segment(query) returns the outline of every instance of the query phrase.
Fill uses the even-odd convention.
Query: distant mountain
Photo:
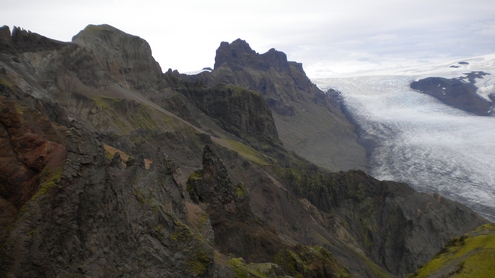
[[[344,116],[339,99],[320,91],[305,75],[301,64],[287,61],[286,54],[273,49],[264,54],[257,54],[242,40],[220,44],[214,70],[190,76],[170,70],[164,74],[152,55],[148,42],[108,25],[89,25],[69,42],[59,42],[17,27],[11,32],[5,25],[0,31],[0,276],[127,277],[379,277],[404,276],[426,263],[451,239],[488,222],[466,207],[438,196],[419,193],[403,183],[377,180],[360,169],[367,169],[364,149],[357,142],[354,125]]]
[[[225,42],[221,43],[216,53],[214,70],[210,72],[204,72],[190,78],[195,81],[200,80],[209,86],[222,82],[236,85],[259,93],[267,102],[272,112],[280,138],[284,146],[294,151],[299,155],[322,167],[334,171],[357,169],[366,170],[367,166],[364,148],[358,144],[354,126],[348,120],[342,112],[338,101],[328,96],[316,87],[306,75],[300,63],[288,61],[286,55],[282,52],[272,49],[262,55],[257,53],[244,41],[239,39],[231,43]]]
[[[465,73],[459,77],[450,79],[439,77],[429,77],[415,81],[410,84],[411,88],[432,96],[449,105],[467,112],[482,116],[495,116],[495,80],[490,73],[482,71],[474,71]],[[459,62],[458,65],[450,66],[456,69],[470,64],[467,62]]]
[[[492,54],[432,65],[424,67],[420,69],[402,71],[397,73],[399,75],[409,75],[420,76],[415,81],[411,83],[411,88],[430,95],[451,106],[467,112],[482,116],[494,116],[495,98],[495,72],[493,67],[495,64],[495,54]]]

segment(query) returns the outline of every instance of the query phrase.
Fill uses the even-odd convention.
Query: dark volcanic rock
[[[13,50],[11,33],[9,27],[5,25],[0,28],[0,51],[7,53]]]
[[[217,120],[222,128],[247,141],[252,141],[250,138],[254,137],[266,144],[275,145],[281,145],[271,111],[267,104],[261,96],[255,92],[236,86],[221,83],[208,89],[201,86],[190,86],[186,89],[177,89],[194,103],[206,114]],[[256,142],[250,142],[251,144],[256,145]]]
[[[488,116],[494,114],[491,110],[495,105],[494,101],[488,101],[477,94],[477,88],[474,84],[476,78],[484,78],[482,77],[488,73],[478,72],[471,72],[464,78],[457,78],[449,79],[437,77],[431,77],[412,82],[410,86],[411,88],[432,96],[449,105],[467,112],[482,116]],[[470,82],[465,82],[466,78]]]
[[[34,52],[51,50],[58,49],[64,47],[66,43],[54,40],[29,31],[24,30],[19,27],[14,27],[12,34],[12,42],[18,52]]]
[[[219,70],[225,64],[234,72],[242,72],[247,69],[258,71],[267,72],[271,69],[285,77],[289,77],[289,80],[285,80],[285,86],[290,87],[283,93],[289,93],[294,98],[298,94],[302,93],[311,94],[318,90],[305,74],[301,63],[288,61],[285,53],[278,51],[272,48],[267,52],[263,54],[259,54],[250,48],[249,44],[243,40],[238,39],[230,44],[226,42],[222,42],[216,53],[214,70]],[[270,90],[278,91],[276,87],[266,87],[266,85],[253,83],[245,84],[242,79],[238,74],[236,79],[230,81],[237,81],[233,83],[243,87],[255,90],[263,95],[270,95],[274,93]],[[289,86],[293,83],[296,88],[303,91],[299,93]],[[265,81],[273,84],[274,80],[265,79]]]
[[[247,42],[240,39],[238,39],[230,44],[227,42],[222,42],[216,52],[215,60],[214,69],[218,69],[222,64],[226,63],[230,66],[235,67],[235,69],[240,69],[244,66],[255,68],[255,69],[265,71],[269,69],[270,65],[265,61],[253,50],[251,48]]]
[[[209,204],[207,211],[209,214],[213,225],[216,225],[223,218],[239,221],[243,221],[254,217],[249,206],[249,195],[246,188],[243,184],[235,184],[231,179],[224,164],[221,160],[211,149],[209,145],[206,145],[203,154],[203,169],[192,174],[188,181],[187,190],[190,194],[193,201]]]

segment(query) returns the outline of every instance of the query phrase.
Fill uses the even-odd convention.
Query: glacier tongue
[[[342,78],[331,78],[323,80],[313,80],[322,88],[332,88],[341,91],[345,108],[360,128],[360,135],[370,152],[370,164],[371,174],[378,179],[382,179],[406,182],[419,191],[437,193],[465,204],[490,220],[495,221],[495,117],[487,117],[475,116],[450,107],[427,95],[416,92],[408,87],[412,81],[422,76],[370,76]]]

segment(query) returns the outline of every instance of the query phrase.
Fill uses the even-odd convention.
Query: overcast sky
[[[222,41],[231,42],[238,38],[245,39],[256,52],[263,53],[272,48],[285,52],[290,60],[301,62],[309,77],[326,77],[366,71],[386,69],[495,53],[495,0],[311,0],[297,1],[267,0],[225,0],[124,1],[94,1],[16,0],[3,4],[0,13],[0,25],[17,26],[57,40],[68,41],[88,24],[109,24],[127,33],[139,36],[150,43],[155,58],[165,72],[169,67],[184,72],[199,70],[205,67],[213,67],[216,50]]]

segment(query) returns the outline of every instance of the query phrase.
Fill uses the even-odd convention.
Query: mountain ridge
[[[340,112],[338,102],[318,90],[305,75],[300,64],[287,62],[285,54],[272,49],[264,56],[248,51],[248,57],[257,57],[254,64],[243,65],[234,60],[234,69],[223,62],[211,72],[188,77],[172,71],[157,75],[157,67],[146,42],[108,26],[90,26],[73,40],[79,41],[93,33],[87,40],[104,37],[109,46],[117,40],[119,49],[109,49],[106,44],[62,43],[56,46],[6,47],[0,50],[0,91],[6,105],[2,111],[1,142],[3,159],[19,160],[23,144],[16,143],[11,123],[19,122],[26,127],[19,134],[28,142],[55,141],[67,158],[32,151],[21,163],[44,161],[31,187],[37,189],[24,191],[26,202],[15,207],[10,197],[16,188],[6,186],[4,180],[12,175],[12,169],[2,168],[1,214],[0,271],[2,275],[61,276],[183,276],[204,277],[265,276],[344,277],[349,276],[366,277],[408,274],[426,262],[450,239],[487,222],[467,208],[439,197],[415,192],[405,184],[378,181],[362,171],[331,172],[313,164],[311,154],[305,159],[300,156],[307,148],[292,149],[302,137],[290,139],[290,120],[295,117],[293,129],[301,128],[303,134],[315,125],[302,129],[307,122],[296,118],[312,117],[308,108],[314,108],[336,122],[327,131],[342,125],[345,131],[336,131],[341,138],[348,138],[351,143],[342,145],[342,154],[350,153],[348,162],[325,163],[330,166],[363,167],[362,156],[352,153],[352,146],[357,146],[352,126]],[[60,132],[51,133],[31,127],[34,114],[49,132],[51,126]],[[24,44],[40,42],[39,36],[25,31]],[[264,255],[258,261],[255,256],[260,249]],[[109,147],[119,151],[112,154]]]

